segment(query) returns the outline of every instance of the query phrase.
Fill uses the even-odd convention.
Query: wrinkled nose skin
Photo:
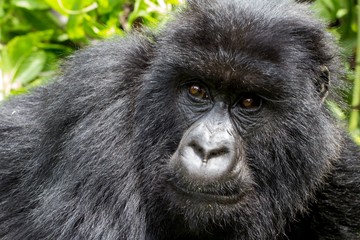
[[[202,179],[215,179],[220,178],[230,172],[235,166],[235,140],[229,129],[225,126],[219,125],[214,128],[213,124],[206,122],[204,122],[195,127],[186,137],[182,147],[179,152],[179,160],[185,171],[191,176]]]
[[[226,181],[232,174],[235,171],[238,164],[238,159],[236,147],[236,141],[234,131],[228,114],[221,112],[215,112],[202,119],[199,120],[195,123],[186,131],[172,160],[172,163],[178,173],[190,180],[202,180],[210,182]]]

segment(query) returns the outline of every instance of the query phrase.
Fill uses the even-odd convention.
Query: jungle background
[[[26,93],[34,87],[44,84],[54,78],[60,63],[75,51],[91,43],[117,35],[123,36],[130,31],[144,28],[155,28],[164,23],[169,16],[169,12],[175,11],[187,0],[0,0],[0,101],[15,95]],[[329,31],[334,34],[342,48],[343,60],[347,72],[346,79],[349,83],[350,89],[344,93],[345,100],[349,103],[349,109],[332,102],[327,102],[337,117],[348,124],[349,131],[356,142],[360,144],[360,118],[359,114],[360,106],[360,46],[360,31],[358,27],[360,22],[359,5],[357,0],[301,0],[311,6],[319,17],[327,23]]]

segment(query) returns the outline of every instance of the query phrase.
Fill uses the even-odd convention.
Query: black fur
[[[329,91],[329,98],[336,99],[336,89],[342,86],[338,50],[323,25],[313,18],[307,7],[288,0],[277,1],[253,0],[194,0],[161,30],[155,34],[132,34],[123,39],[115,39],[97,44],[75,54],[64,66],[60,75],[56,81],[29,94],[4,103],[0,109],[0,238],[5,240],[28,239],[129,239],[143,240],[178,239],[240,239],[244,240],[277,239],[360,239],[360,152],[329,112],[323,101]],[[266,103],[258,114],[244,120],[235,113],[233,122],[238,131],[246,169],[249,174],[244,177],[250,190],[238,203],[226,204],[179,199],[169,188],[168,183],[177,177],[169,168],[169,162],[183,134],[193,121],[192,115],[179,107],[179,83],[186,78],[218,83],[220,89],[228,89],[229,93],[253,91],[264,96]]]

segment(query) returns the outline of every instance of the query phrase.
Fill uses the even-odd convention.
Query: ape
[[[277,1],[253,0],[190,0],[184,8],[157,34],[135,33],[123,39],[115,39],[97,44],[79,52],[65,63],[56,81],[25,96],[18,97],[2,104],[0,112],[0,238],[5,240],[30,239],[125,239],[143,240],[182,239],[268,240],[273,239],[360,239],[360,152],[328,110],[325,99],[338,100],[336,92],[342,86],[338,50],[323,25],[313,18],[307,7],[288,0]]]

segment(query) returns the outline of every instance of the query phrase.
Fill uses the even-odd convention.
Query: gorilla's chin
[[[207,189],[202,187],[196,188],[187,188],[171,182],[171,188],[176,194],[180,195],[182,199],[186,199],[192,201],[208,203],[232,204],[235,204],[239,202],[245,194],[245,192],[241,192],[236,189],[228,189],[224,188],[223,190],[219,190]]]

